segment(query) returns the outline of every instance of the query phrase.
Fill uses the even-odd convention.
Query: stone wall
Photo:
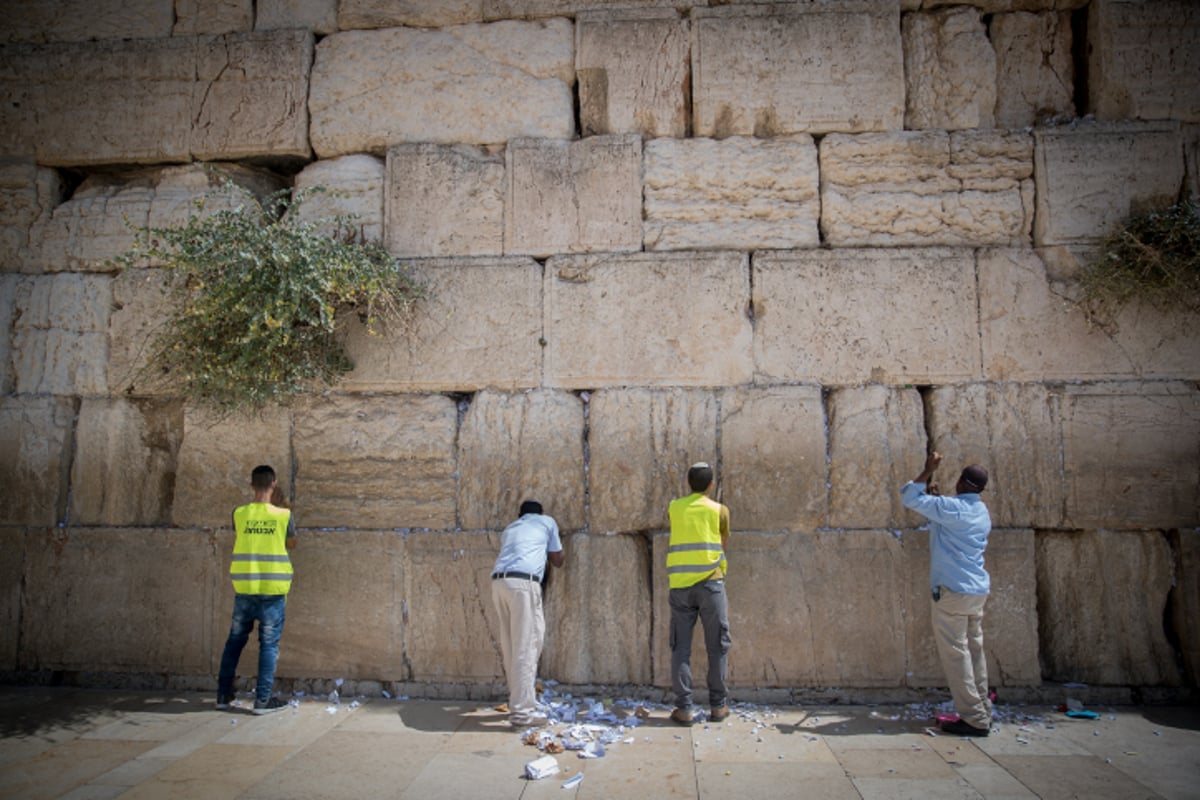
[[[836,0],[827,3],[652,0],[257,0],[0,0],[0,450],[0,675],[100,682],[169,674],[172,684],[211,688],[228,620],[230,517],[255,463],[274,463],[302,527],[279,678],[404,684],[410,691],[486,697],[503,681],[488,580],[502,528],[523,498],[536,495],[563,526],[568,565],[549,582],[543,676],[569,684],[669,687],[664,514],[692,461],[712,460],[733,521],[729,577],[735,694],[788,697],[818,687],[881,695],[940,685],[927,602],[928,535],[896,495],[932,447],[947,455],[944,482],[971,460],[990,466],[992,596],[985,624],[993,683],[1012,689],[1068,680],[1121,686],[1194,687],[1200,679],[1200,319],[1130,306],[1109,333],[1088,327],[1071,277],[1099,239],[1129,214],[1198,190],[1200,12],[1186,0]],[[259,415],[219,418],[136,384],[148,337],[166,312],[159,265],[118,272],[109,261],[132,243],[129,225],[181,222],[223,176],[260,195],[283,185],[331,187],[310,214],[351,213],[431,290],[406,330],[372,338],[348,317],[343,333],[356,367],[335,389]]]

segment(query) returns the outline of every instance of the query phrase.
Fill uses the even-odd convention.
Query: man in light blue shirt
[[[943,456],[935,452],[928,456],[921,474],[901,488],[902,504],[929,519],[931,564],[930,577],[933,628],[942,665],[960,719],[942,724],[942,730],[952,734],[984,737],[990,732],[991,718],[982,630],[983,609],[990,590],[990,577],[984,566],[984,553],[991,528],[990,515],[980,496],[988,481],[987,469],[979,465],[970,465],[963,470],[956,486],[954,497],[940,496],[936,485],[929,482]]]
[[[544,514],[540,503],[528,499],[521,504],[518,519],[507,526],[502,535],[501,549],[491,574],[493,602],[499,619],[501,649],[509,690],[509,718],[514,728],[543,723],[546,717],[536,714],[536,673],[545,633],[541,583],[547,561],[555,567],[563,566],[565,559],[556,520]]]

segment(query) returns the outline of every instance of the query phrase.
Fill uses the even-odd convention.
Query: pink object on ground
[[[940,723],[949,723],[959,721],[960,717],[954,714],[935,714],[936,720]]]

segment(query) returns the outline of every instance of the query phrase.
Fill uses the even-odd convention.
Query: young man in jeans
[[[233,518],[236,535],[230,573],[236,594],[231,627],[221,660],[216,709],[227,709],[234,698],[234,681],[238,661],[256,621],[259,629],[259,651],[257,683],[253,713],[261,715],[287,708],[287,703],[271,695],[280,639],[285,619],[286,596],[290,588],[293,570],[287,551],[296,546],[296,529],[290,510],[273,505],[270,501],[277,484],[275,471],[269,466],[263,465],[252,470],[251,484],[255,500],[234,510]]]

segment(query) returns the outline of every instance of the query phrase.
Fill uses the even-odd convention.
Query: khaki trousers
[[[982,621],[984,608],[988,595],[962,594],[941,586],[940,599],[932,603],[932,621],[935,638],[944,673],[959,717],[976,728],[989,729],[991,725],[991,705],[988,695],[986,659],[983,647]]]
[[[515,578],[492,579],[493,603],[499,619],[500,639],[505,673],[508,681],[510,718],[514,725],[527,725],[536,708],[536,673],[545,633],[541,588],[537,581]]]

